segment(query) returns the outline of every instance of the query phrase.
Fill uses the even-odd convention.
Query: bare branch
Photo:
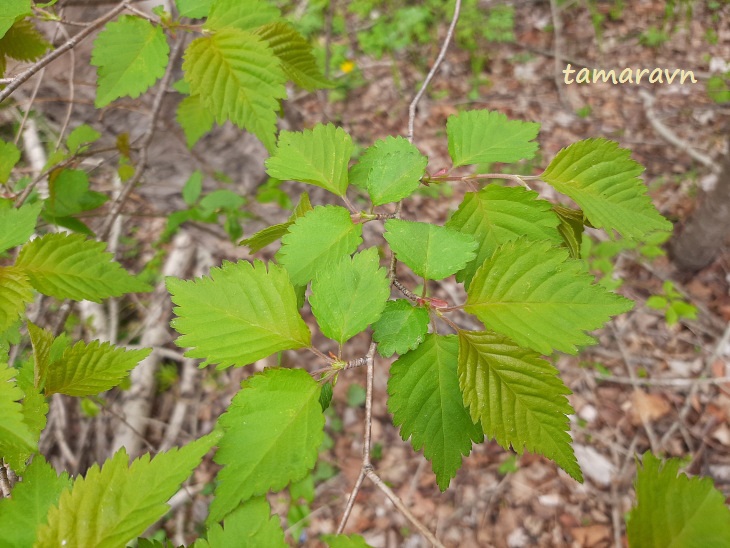
[[[679,149],[685,152],[696,161],[707,167],[714,173],[719,173],[720,169],[717,163],[709,156],[702,153],[697,150],[688,142],[681,138],[661,121],[654,110],[655,97],[645,90],[640,88],[639,94],[643,102],[647,118],[656,132],[665,140]]]
[[[426,89],[434,77],[444,58],[453,35],[459,16],[461,8],[461,0],[456,0],[452,19],[440,51],[432,67],[418,92],[409,105],[408,134],[408,141],[412,143],[414,135],[414,129],[416,109]]]
[[[441,548],[445,548],[443,544],[433,535],[430,530],[415,517],[396,494],[382,480],[371,468],[366,471],[367,477],[388,497],[401,514],[403,514],[420,533],[434,546]]]
[[[107,13],[92,22],[85,28],[62,45],[45,56],[30,67],[25,71],[12,79],[8,86],[0,92],[0,104],[6,99],[17,89],[40,70],[73,48],[107,22],[128,8],[128,1],[124,1],[111,10]]]

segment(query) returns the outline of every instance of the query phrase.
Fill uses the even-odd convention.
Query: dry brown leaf
[[[638,426],[646,422],[654,422],[666,415],[672,409],[664,396],[660,394],[649,394],[639,388],[633,392],[631,398],[630,417],[633,425]]]
[[[570,530],[575,543],[579,546],[587,548],[591,547],[606,546],[610,543],[611,535],[611,528],[607,525],[596,524],[584,527],[577,527]]]

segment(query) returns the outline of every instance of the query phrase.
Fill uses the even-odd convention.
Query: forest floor
[[[559,355],[554,361],[570,390],[575,416],[570,418],[575,450],[586,478],[580,485],[546,459],[528,454],[517,456],[488,441],[475,447],[447,491],[440,494],[428,462],[401,439],[386,408],[388,359],[376,359],[373,417],[374,466],[377,472],[447,547],[593,546],[625,546],[625,517],[634,502],[635,457],[647,451],[688,461],[687,471],[711,477],[717,487],[730,497],[730,383],[717,380],[730,378],[730,345],[726,327],[730,321],[730,254],[727,250],[709,266],[690,278],[680,275],[666,257],[650,258],[628,249],[616,252],[612,278],[624,281],[617,291],[637,301],[634,310],[617,318],[595,335],[600,343],[576,356]],[[639,43],[647,28],[662,26],[664,2],[628,2],[618,20],[605,19],[601,38],[597,37],[588,10],[576,5],[562,10],[562,66],[617,69],[640,67],[694,70],[701,80],[696,85],[566,84],[557,69],[549,2],[515,2],[515,43],[489,45],[476,89],[468,52],[453,46],[418,108],[414,143],[430,158],[430,172],[449,166],[444,127],[447,117],[466,107],[499,110],[514,119],[541,122],[540,156],[525,168],[537,175],[563,146],[591,137],[607,137],[632,150],[632,157],[646,167],[644,179],[659,210],[680,228],[692,212],[698,188],[706,182],[710,170],[658,134],[650,118],[658,118],[686,143],[709,156],[720,157],[730,132],[730,108],[711,102],[703,85],[713,63],[730,61],[730,5],[713,12],[700,1],[688,26],[682,20],[666,42],[653,48]],[[121,242],[132,269],[138,271],[151,256],[167,215],[182,203],[178,194],[187,173],[200,166],[207,173],[223,169],[252,200],[262,176],[262,150],[230,127],[220,128],[188,154],[175,123],[172,101],[163,121],[169,139],[157,139],[147,179],[156,183],[140,188],[133,204],[143,215],[126,219],[139,243],[137,253]],[[285,107],[292,129],[330,120],[342,125],[364,148],[385,135],[406,135],[408,105],[439,48],[438,40],[420,49],[417,63],[411,54],[373,59],[351,51],[351,60],[365,82],[346,91],[341,101],[328,102],[324,93],[302,95]],[[366,373],[362,367],[340,375],[327,428],[333,445],[323,453],[313,512],[300,537],[306,546],[316,546],[318,534],[334,532],[361,466],[364,413],[361,399]],[[365,481],[345,531],[360,534],[374,547],[428,545],[379,490]],[[189,407],[183,432],[205,431],[222,411],[242,379],[265,363],[224,372],[198,371],[193,397],[204,404]],[[403,218],[442,222],[458,205],[466,189],[455,187],[452,192],[422,193],[405,203]],[[669,279],[699,311],[697,318],[668,326],[663,313],[645,306],[648,296],[659,294]],[[186,227],[198,247],[212,254],[212,263],[249,257],[245,249],[231,244],[220,229]],[[125,132],[143,111],[119,109],[98,120],[90,107],[83,121]],[[287,216],[277,206],[256,204],[256,218],[243,227],[247,234]],[[162,425],[168,420],[180,392],[174,388],[158,395],[153,412]],[[202,522],[206,498],[197,496],[185,522]],[[351,359],[365,354],[369,340],[362,334],[349,349]],[[212,480],[216,469],[212,464],[195,475],[196,485]],[[314,370],[322,364],[303,364],[301,354],[287,353],[285,361]],[[437,295],[453,302],[457,286],[445,284]],[[49,104],[46,111],[50,121],[62,119],[62,110]],[[272,496],[273,509],[286,512],[286,497]],[[640,89],[657,99],[651,115]],[[295,201],[303,186],[283,185]],[[707,29],[716,31],[717,44],[707,44]],[[172,533],[182,521],[170,519],[166,526]],[[330,200],[316,192],[312,202]],[[546,197],[555,198],[549,189],[538,188]],[[62,66],[56,70],[59,83],[64,77]],[[598,9],[607,10],[612,3],[598,3]],[[153,427],[151,445],[159,444]]]

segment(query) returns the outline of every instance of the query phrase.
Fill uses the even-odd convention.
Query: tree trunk
[[[725,156],[723,165],[713,190],[701,193],[698,199],[699,203],[681,231],[674,236],[670,243],[670,256],[676,267],[687,273],[698,271],[713,262],[727,242],[730,237],[730,152]]]

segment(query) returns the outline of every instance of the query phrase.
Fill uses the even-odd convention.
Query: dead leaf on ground
[[[629,410],[631,421],[634,426],[638,426],[646,422],[655,422],[670,412],[671,406],[663,395],[659,394],[651,394],[637,388],[632,394],[630,401],[631,405]]]

